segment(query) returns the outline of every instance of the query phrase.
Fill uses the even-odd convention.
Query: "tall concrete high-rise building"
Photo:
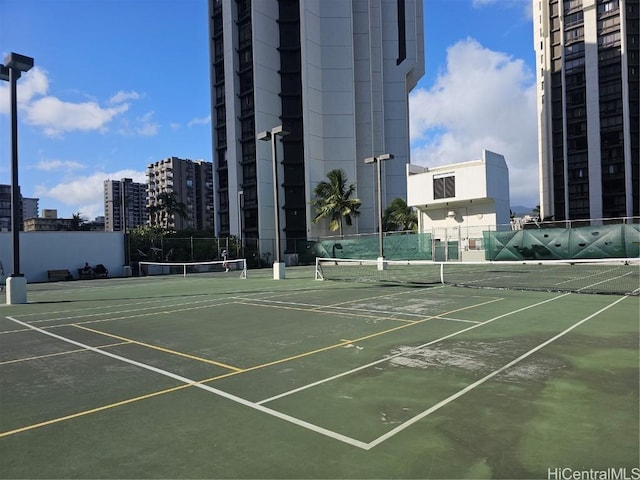
[[[356,183],[358,198],[362,200],[361,214],[345,233],[375,232],[378,226],[376,164],[364,164],[365,158],[392,153],[396,158],[382,163],[382,193],[384,206],[397,197],[406,198],[406,166],[409,162],[409,114],[408,95],[424,73],[424,50],[422,0],[209,0],[212,103],[216,230],[219,235],[242,233],[243,238],[257,238],[265,241],[265,249],[276,238],[271,143],[256,140],[258,133],[280,126],[290,134],[276,138],[278,204],[283,252],[294,250],[296,240],[338,233],[329,231],[327,221],[314,224],[313,189],[333,169],[343,169],[350,183]]]
[[[0,231],[12,231],[12,215],[13,211],[12,206],[12,190],[11,185],[5,184],[0,184]],[[23,218],[22,197],[20,193],[20,187],[18,187],[18,193],[20,200],[20,207],[17,212],[20,216],[17,220],[21,230],[23,229]]]
[[[214,227],[213,200],[213,176],[212,163],[201,160],[182,159],[175,157],[170,157],[148,165],[147,169],[148,185],[147,208],[159,205],[159,196],[164,193],[171,194],[174,202],[184,206],[186,215],[182,216],[177,212],[169,215],[164,226],[178,230],[188,229],[202,231],[209,231],[213,234]],[[149,215],[149,224],[161,224],[165,221],[163,212],[159,211],[156,215]]]
[[[39,214],[39,198],[32,198],[22,197],[22,205],[23,219],[37,218]]]
[[[138,226],[145,225],[148,218],[146,206],[147,200],[147,185],[135,182],[129,178],[124,178],[120,180],[105,180],[104,182],[105,231],[128,231]]]
[[[639,79],[640,17],[639,0],[533,0],[534,22],[534,37],[537,66],[538,126],[541,205],[541,215],[557,220],[640,216],[640,124]]]

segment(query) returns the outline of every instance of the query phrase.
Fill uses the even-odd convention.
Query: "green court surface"
[[[0,305],[0,478],[538,478],[558,478],[558,472],[602,471],[639,474],[639,297],[513,291],[434,286],[387,285],[313,280],[313,267],[288,268],[286,280],[271,280],[271,270],[250,270],[247,280],[230,273],[95,280],[28,285],[28,305]]]

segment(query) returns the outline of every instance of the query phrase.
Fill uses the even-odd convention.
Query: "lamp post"
[[[281,279],[285,278],[285,265],[281,261],[280,252],[281,248],[280,241],[280,222],[279,191],[277,171],[277,163],[276,136],[286,136],[291,132],[284,130],[282,125],[271,128],[271,131],[263,131],[257,135],[257,140],[267,141],[271,141],[272,152],[273,174],[274,203],[275,219],[275,251],[273,269],[273,279]]]
[[[239,247],[238,247],[240,255],[238,256],[242,257],[242,236],[243,238],[242,229],[242,199],[244,194],[243,190],[239,189],[237,194],[237,198],[238,220],[238,231]]]
[[[381,162],[387,160],[393,159],[395,155],[389,154],[382,154],[380,155],[366,158],[364,161],[365,164],[376,163],[377,177],[378,199],[378,225],[379,247],[378,270],[382,270],[386,269],[386,265],[384,261],[383,234],[383,224],[382,201],[382,191],[381,168]]]
[[[17,129],[17,81],[22,72],[26,72],[34,66],[34,58],[11,52],[4,59],[5,64],[0,66],[0,78],[9,81],[10,85],[11,147],[11,162],[12,180],[11,187],[12,217],[11,224],[12,234],[13,268],[12,273],[6,283],[7,289],[6,304],[18,304],[27,303],[26,278],[20,271],[20,250],[19,245],[20,221],[20,198],[18,178],[18,152]]]

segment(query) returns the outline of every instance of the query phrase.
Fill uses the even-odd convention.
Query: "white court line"
[[[342,313],[346,315],[353,315],[354,313],[367,313],[376,314],[380,318],[396,321],[401,321],[410,322],[414,320],[395,318],[394,315],[416,317],[421,319],[426,316],[423,314],[419,314],[396,311],[355,308],[327,306],[314,304],[294,302],[280,301],[265,299],[246,299],[240,300],[239,297],[231,297],[238,300],[243,304],[258,306],[272,306],[276,307],[280,306],[284,308],[293,306],[300,307],[308,307],[306,311],[313,312],[333,314]],[[389,316],[384,317],[385,314]]]
[[[583,287],[578,290],[579,291],[585,290],[601,284],[606,283],[617,280],[626,276],[630,275],[632,272],[628,272],[621,275],[616,276],[616,277],[603,280],[587,286]],[[633,291],[635,292],[637,289]]]
[[[84,349],[71,350],[60,352],[40,355],[36,356],[21,358],[5,361],[0,361],[0,366],[18,363],[25,362],[66,355],[84,352],[87,350],[83,348]],[[107,348],[111,347],[132,344],[128,341],[124,341],[110,344],[102,345],[98,348]]]
[[[240,404],[328,437],[359,448],[365,450],[369,450],[394,436],[427,416],[443,407],[553,342],[592,318],[612,307],[627,297],[623,297],[574,324],[550,339],[540,344],[519,357],[419,414],[374,440],[368,443],[344,435],[266,407],[261,404],[343,376],[388,360],[394,357],[388,357],[372,363],[289,392],[260,402],[251,402],[247,400],[179,375],[102,350],[67,338],[28,324],[12,317],[5,318],[31,329],[60,340],[138,367],[172,378],[181,382],[212,393]],[[425,344],[417,349],[484,325],[493,321],[564,297],[571,294],[567,293],[493,318],[486,321]]]
[[[121,310],[105,311],[101,311],[98,313],[79,313],[86,310],[95,311],[96,307],[74,311],[75,315],[62,316],[30,321],[30,324],[54,321],[73,320],[71,319],[102,316],[122,314],[141,311],[146,312],[177,307],[188,305],[193,305],[206,304],[216,302],[216,299],[209,299],[179,303],[154,304],[151,301],[152,306],[146,306]],[[66,312],[50,312],[49,315],[54,314],[64,313]],[[220,305],[221,303],[217,302],[214,306]],[[128,317],[117,317],[120,319]],[[16,316],[17,317],[23,317],[22,315]],[[45,315],[45,313],[41,313],[40,315]],[[221,304],[228,304],[228,302]],[[191,309],[192,307],[186,308]]]
[[[448,317],[443,317],[437,316],[436,319],[440,320],[456,322],[468,323],[475,324],[480,324],[484,322],[471,320],[464,319],[460,319]]]
[[[343,377],[388,361],[399,356],[403,356],[415,351],[477,328],[485,325],[497,320],[535,307],[564,297],[571,294],[567,293],[559,296],[536,303],[492,318],[480,323],[477,323],[471,326],[407,350],[394,355],[388,356],[378,360],[353,369],[312,383],[280,394],[260,401],[255,403],[260,405],[274,401],[287,396],[334,380]],[[433,316],[435,320],[439,316]]]
[[[96,310],[96,306],[89,306],[81,308],[72,308],[61,310],[25,313],[14,315],[17,318],[36,317],[57,314],[62,314],[77,313]],[[141,305],[157,305],[159,301],[163,301],[169,304],[173,298],[163,297],[140,301],[130,302],[118,304],[110,304],[109,308],[124,308],[133,307]],[[38,320],[34,320],[30,323],[38,322]]]
[[[256,410],[304,428],[362,449],[367,449],[365,443],[352,438],[324,428],[257,404],[210,386],[177,374],[111,353],[53,333],[21,321],[9,316],[5,317],[14,322],[43,334],[117,360],[126,363],[169,377],[178,381],[209,392]]]
[[[537,346],[500,368],[492,372],[484,377],[445,399],[393,429],[371,442],[367,444],[366,450],[373,448],[404,430],[410,426],[465,394],[486,382],[492,378],[525,359],[560,338],[587,321],[612,307],[623,300],[628,297],[622,297],[585,318],[577,322],[558,334]]]
[[[79,322],[57,324],[43,327],[49,329],[62,328],[77,325],[82,325],[98,323],[104,323],[112,321],[124,320],[151,316],[155,315],[179,313],[191,310],[203,309],[225,305],[232,305],[238,303],[234,301],[228,302],[221,302],[213,304],[201,305],[173,310],[152,311],[155,309],[137,309],[114,312],[110,312],[98,314],[91,314],[79,316],[65,317],[61,317],[50,319],[37,320],[25,323],[31,326],[36,323],[41,323],[49,321],[54,321],[67,320],[75,318],[83,318],[102,315],[111,315],[115,313],[125,313],[133,311],[140,311],[144,312],[133,315],[127,315],[115,317],[108,316],[104,318]],[[25,328],[21,329],[0,331],[0,335],[25,332],[33,330],[30,328]],[[198,302],[188,302],[180,305],[191,305]],[[13,317],[5,317],[15,321],[18,316]],[[169,306],[165,305],[157,308],[166,308]]]

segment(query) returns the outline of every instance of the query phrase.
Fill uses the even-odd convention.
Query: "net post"
[[[186,263],[184,264],[183,265],[183,278],[186,278],[187,274],[187,267]]]
[[[324,277],[323,277],[321,268],[320,263],[320,258],[316,257],[315,277],[315,280],[324,280]]]
[[[443,262],[441,262],[440,265],[440,278],[441,284],[445,285],[444,272],[444,267],[445,263]]]
[[[240,277],[242,279],[246,279],[247,277],[247,263],[246,259],[242,259],[242,269]]]

